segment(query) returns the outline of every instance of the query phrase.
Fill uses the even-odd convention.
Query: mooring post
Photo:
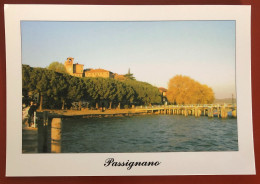
[[[214,117],[214,110],[212,106],[211,111],[211,117]]]
[[[214,117],[213,110],[212,106],[211,108],[208,108],[208,117]]]
[[[235,117],[236,119],[237,115],[236,109],[233,109],[232,112],[232,117]]]
[[[221,118],[227,118],[228,114],[226,111],[226,109],[224,105],[222,108],[221,106]]]
[[[54,153],[60,153],[61,151],[61,132],[62,122],[61,118],[53,118],[51,124],[51,152]]]
[[[38,150],[39,153],[47,153],[48,151],[48,131],[47,127],[48,123],[48,111],[45,111],[43,112],[42,121],[38,121]]]
[[[188,112],[186,108],[185,109],[185,116],[187,117],[188,116]]]

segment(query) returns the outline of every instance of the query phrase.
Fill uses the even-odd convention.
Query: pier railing
[[[196,117],[198,117],[202,115],[210,117],[212,117],[227,118],[228,116],[232,117],[236,117],[237,115],[236,109],[237,109],[236,105],[230,104],[189,104],[187,105],[162,105],[142,106],[137,106],[135,109],[140,112],[158,114],[163,114],[182,115],[187,116],[192,115]]]

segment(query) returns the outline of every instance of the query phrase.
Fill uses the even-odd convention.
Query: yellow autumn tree
[[[214,102],[214,93],[212,89],[206,85],[203,85],[187,76],[177,75],[175,77],[171,78],[168,84],[168,87],[167,98],[171,103],[176,104],[209,104]]]

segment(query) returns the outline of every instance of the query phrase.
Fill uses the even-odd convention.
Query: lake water
[[[63,119],[62,127],[61,148],[61,152],[66,153],[91,153],[138,152],[183,152],[206,151],[238,151],[237,120],[233,119],[210,118],[202,116],[198,118],[191,116],[186,117],[179,115],[144,115],[142,116],[119,117],[97,118]]]

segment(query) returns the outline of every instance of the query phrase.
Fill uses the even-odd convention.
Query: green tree
[[[53,62],[46,68],[49,70],[50,70],[61,73],[67,73],[66,69],[64,65],[65,64],[60,63],[56,61],[57,62]]]
[[[40,105],[39,110],[42,110],[43,106],[43,100],[44,94],[45,96],[48,91],[49,87],[49,82],[47,77],[46,74],[42,73],[42,76],[40,82],[39,80],[36,86],[37,93],[38,91],[40,95]]]
[[[79,103],[79,107],[81,110],[81,102],[84,98],[85,96],[86,98],[85,90],[86,92],[86,87],[85,83],[81,78],[75,77],[71,77],[71,78],[68,83],[69,83],[68,90],[68,94],[67,99],[68,97],[69,101],[73,102],[77,102]]]
[[[133,80],[118,81],[118,80],[107,78],[80,78],[42,68],[33,68],[27,65],[23,65],[23,89],[23,96],[28,96],[28,94],[39,94],[40,98],[40,109],[45,108],[59,108],[64,109],[70,107],[73,102],[78,102],[79,106],[83,100],[89,102],[90,106],[98,108],[100,105],[104,107],[112,108],[112,106],[120,107],[126,105],[128,106],[132,104],[139,105],[159,104],[161,100],[158,88],[144,82]]]
[[[22,72],[22,88],[23,102],[24,104],[29,105],[30,97],[29,99],[28,93],[29,91],[30,77],[32,70],[29,65],[23,65]]]
[[[109,87],[109,93],[108,97],[109,103],[109,109],[111,109],[114,101],[115,101],[117,92],[117,81],[115,80],[110,80]]]
[[[135,76],[134,78],[133,73],[130,72],[130,67],[128,70],[128,73],[123,76],[127,79],[134,80],[135,80]]]
[[[131,86],[134,91],[133,98],[133,103],[137,105],[143,105],[160,104],[161,102],[161,98],[160,93],[157,87],[151,85],[151,84],[144,82],[133,80],[127,80],[123,82],[130,86]]]

